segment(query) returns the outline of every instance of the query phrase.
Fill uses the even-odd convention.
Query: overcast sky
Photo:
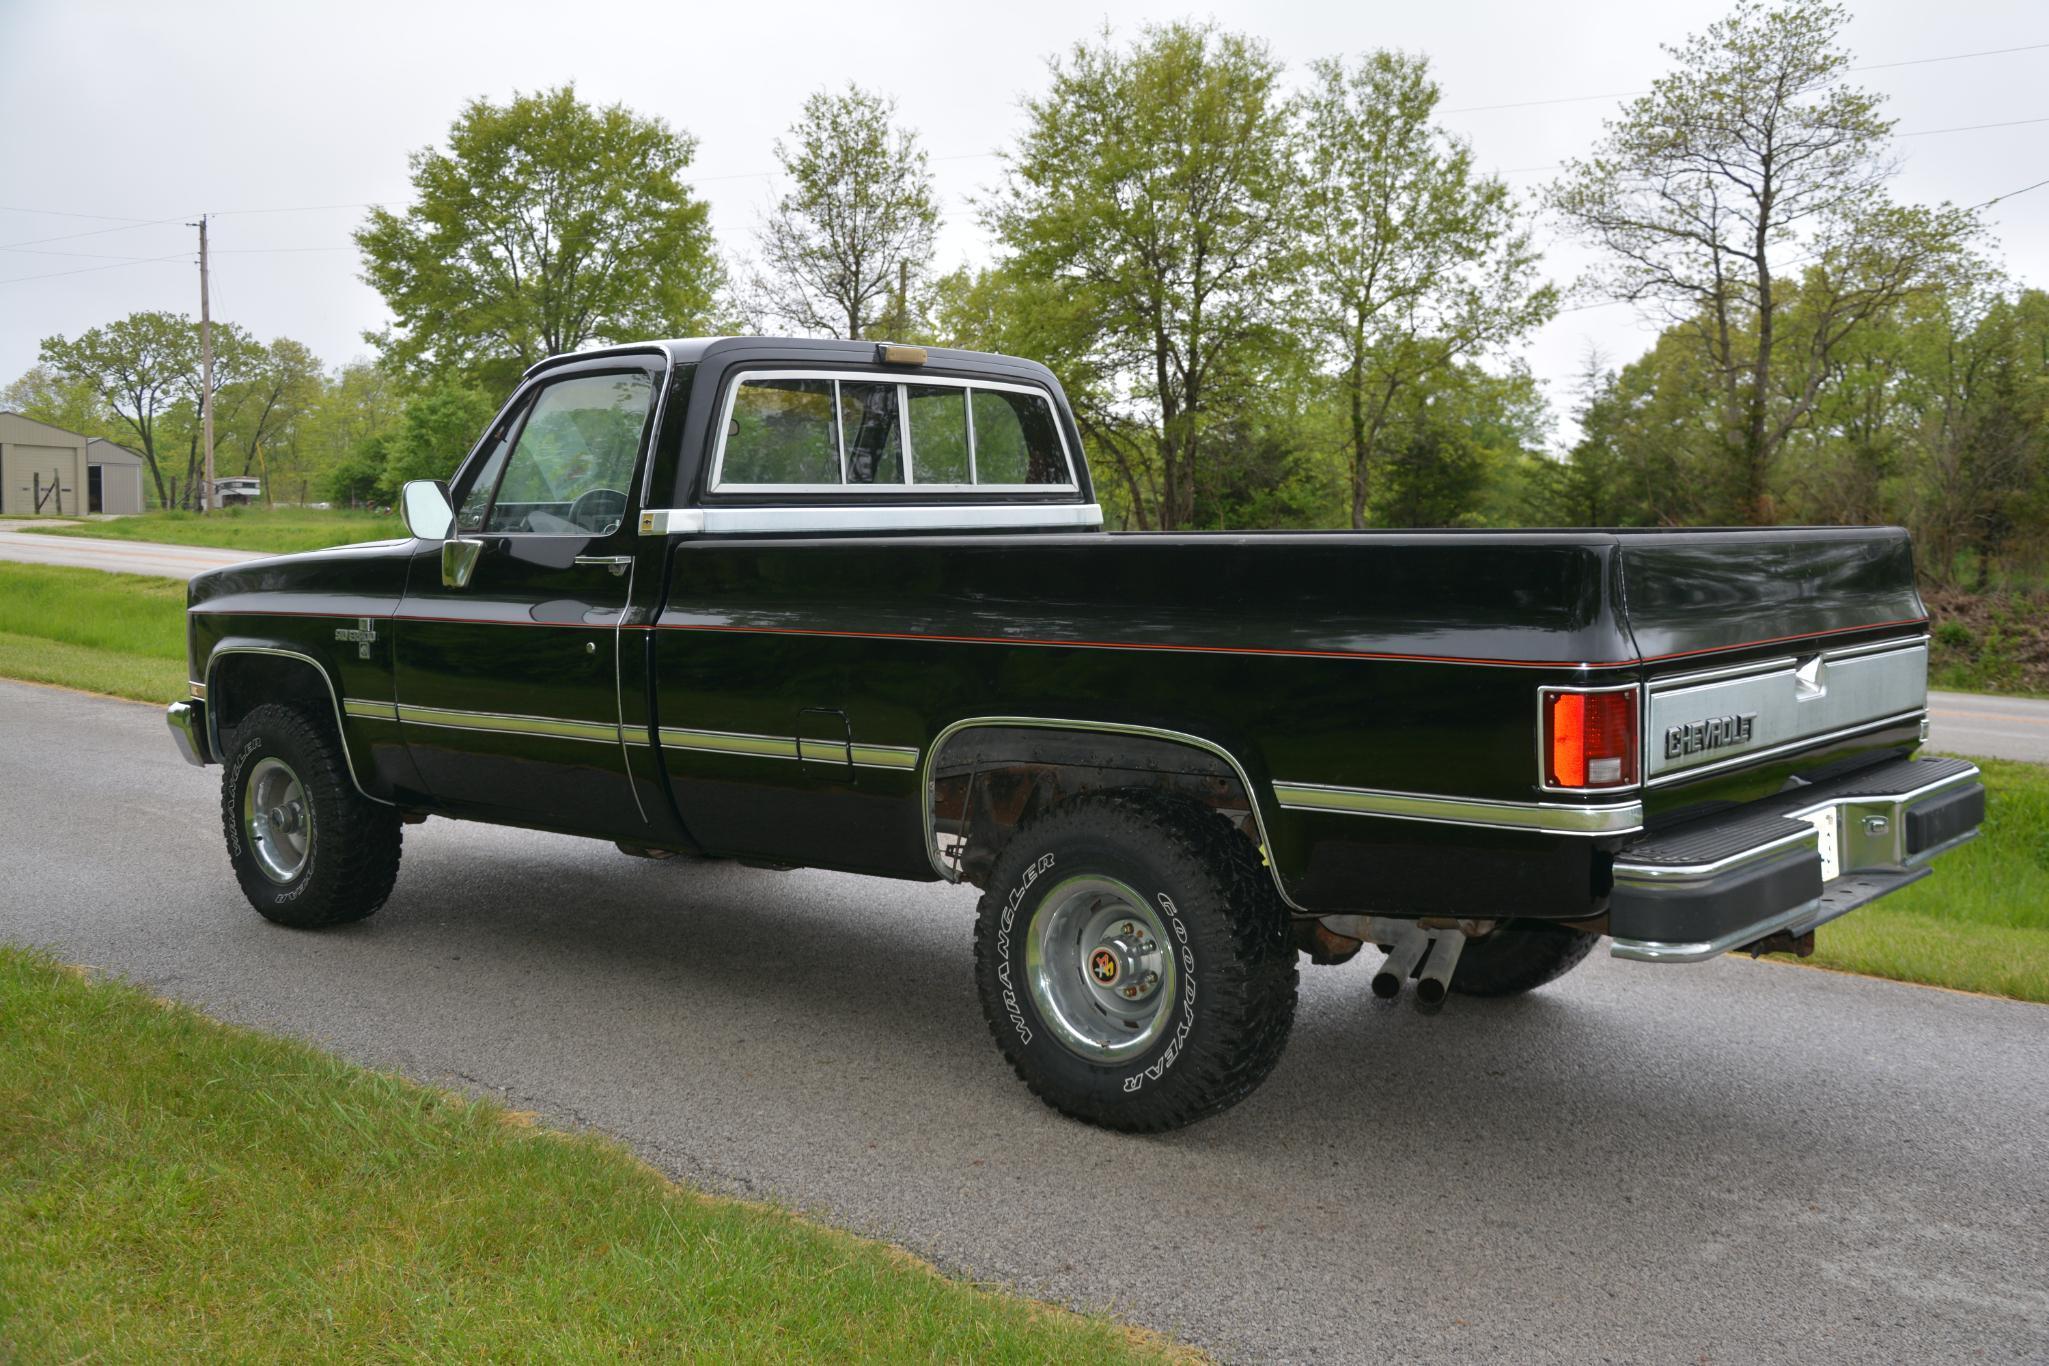
[[[408,152],[441,139],[464,101],[575,81],[584,98],[658,115],[699,139],[694,179],[728,253],[741,251],[775,190],[773,144],[812,90],[850,80],[893,96],[929,151],[946,210],[940,268],[981,257],[985,242],[969,200],[990,183],[1019,124],[1019,97],[1044,87],[1046,58],[1109,24],[1126,36],[1146,21],[1196,15],[1263,37],[1297,77],[1313,57],[1392,46],[1428,54],[1444,90],[1443,123],[1471,140],[1479,164],[1532,191],[1561,159],[1585,151],[1618,103],[1664,68],[1660,48],[1718,16],[1721,4],[1604,0],[1157,4],[799,4],[399,3],[105,4],[76,0],[0,0],[0,384],[34,364],[40,337],[75,333],[140,308],[198,312],[191,217],[214,213],[214,316],[306,342],[331,365],[368,353],[360,335],[386,320],[379,297],[362,282],[349,234],[371,203],[404,204]],[[1856,77],[1888,97],[1901,134],[1899,197],[1973,204],[2049,178],[2049,48],[1951,61],[1924,60],[2049,42],[2049,7],[2036,0],[1853,0],[1848,40],[1860,64],[1891,64]],[[1642,351],[1652,332],[1624,306],[1566,312],[1533,340],[1526,354],[1562,419],[1589,344],[1618,364]],[[2049,185],[1986,211],[2008,270],[2020,280],[2049,285]],[[1543,226],[1551,277],[1569,282],[1587,259]]]

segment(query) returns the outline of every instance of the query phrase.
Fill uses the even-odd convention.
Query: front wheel
[[[324,723],[286,705],[268,704],[254,709],[234,727],[224,763],[222,804],[224,834],[237,880],[253,907],[272,922],[296,928],[321,928],[363,919],[382,906],[394,885],[401,853],[402,825],[398,811],[362,796],[349,775],[339,737]]]
[[[977,915],[977,983],[991,1032],[1020,1077],[1044,1102],[1071,1116],[1120,1131],[1157,1131],[1177,1127],[1226,1109],[1254,1090],[1278,1060],[1291,1027],[1295,1004],[1295,949],[1270,876],[1252,844],[1223,818],[1201,808],[1144,794],[1106,793],[1073,798],[1022,826],[997,860]]]

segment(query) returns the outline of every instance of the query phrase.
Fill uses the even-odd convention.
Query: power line
[[[2009,121],[1895,133],[1896,137],[1911,137],[2005,128],[2049,122],[2048,116]]]
[[[76,233],[63,234],[35,239],[26,239],[0,245],[0,250],[9,250],[51,242],[132,230],[137,228],[179,222],[182,218],[174,217],[152,220],[136,220],[116,227],[88,230]]]
[[[9,212],[33,215],[72,217],[117,222],[138,223],[145,221],[130,217],[67,211],[7,206],[0,206],[0,212]]]
[[[0,279],[0,285],[54,278],[71,275],[123,268],[137,264],[190,260],[191,253],[187,251],[154,258],[137,258],[108,265],[88,267],[36,275]]]
[[[1640,89],[1606,94],[1582,95],[1447,109],[1438,112],[1446,115],[1532,108],[1574,103],[1631,98],[1651,93],[1647,90]],[[1846,70],[1853,72],[1889,69],[1907,66],[1938,63],[2039,50],[2049,48],[2049,42],[2003,48],[1854,66]]]

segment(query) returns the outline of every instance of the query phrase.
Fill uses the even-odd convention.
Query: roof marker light
[[[878,343],[876,347],[876,363],[898,365],[923,365],[927,360],[927,352],[925,347],[891,343]]]

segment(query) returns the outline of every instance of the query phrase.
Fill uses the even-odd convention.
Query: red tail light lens
[[[1583,692],[1545,689],[1542,694],[1543,746],[1546,785],[1559,788],[1603,788],[1635,784],[1638,770],[1638,712],[1636,688],[1617,691]]]

